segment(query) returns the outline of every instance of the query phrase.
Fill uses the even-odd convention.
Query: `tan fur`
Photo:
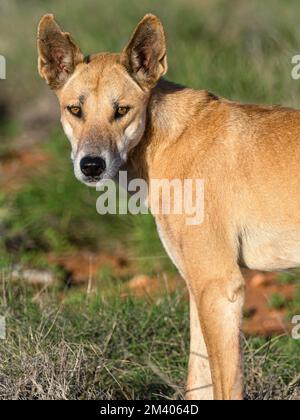
[[[127,169],[132,177],[142,177],[148,182],[153,179],[203,179],[205,183],[205,220],[200,226],[187,226],[183,215],[156,215],[158,230],[166,249],[188,284],[191,298],[191,352],[187,392],[187,398],[241,399],[243,395],[240,343],[240,328],[244,294],[244,282],[240,270],[242,265],[255,269],[270,270],[300,267],[300,112],[290,109],[244,105],[218,98],[207,92],[184,88],[160,79],[167,70],[165,41],[161,24],[155,16],[147,15],[139,25],[132,39],[121,54],[101,54],[93,56],[89,64],[85,64],[79,50],[53,22],[53,17],[48,15],[40,23],[38,41],[41,74],[56,91],[61,105],[62,122],[72,145],[76,177],[80,178],[77,162],[79,156],[91,153],[107,157],[110,166],[106,175],[114,178],[121,166]],[[125,106],[130,105],[132,110],[119,122],[113,121],[112,100]],[[81,120],[76,119],[67,112],[66,107],[81,100],[84,114]],[[59,51],[66,50],[65,54],[53,59],[52,50],[57,51],[54,43],[58,43]]]

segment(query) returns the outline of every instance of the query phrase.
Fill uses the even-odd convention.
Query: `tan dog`
[[[184,215],[156,215],[158,230],[167,251],[187,282],[190,293],[191,333],[191,348],[187,392],[187,399],[241,399],[243,395],[240,343],[240,330],[244,297],[244,281],[240,270],[241,266],[262,270],[277,270],[300,266],[300,113],[290,109],[243,105],[218,98],[207,92],[184,88],[161,79],[167,71],[166,46],[162,24],[155,16],[146,14],[121,54],[97,54],[86,59],[67,33],[62,32],[51,14],[41,19],[38,31],[39,73],[57,94],[61,108],[61,121],[72,146],[72,155],[76,178],[92,187],[101,179],[115,177],[120,169],[126,167],[132,177],[141,177],[148,182],[153,179],[203,179],[205,183],[205,220],[200,226],[187,226]]]

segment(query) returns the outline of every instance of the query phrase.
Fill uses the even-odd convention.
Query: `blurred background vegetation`
[[[36,33],[37,22],[44,13],[54,13],[64,30],[69,31],[86,54],[101,51],[121,51],[139,20],[148,12],[156,13],[163,21],[168,41],[169,79],[197,89],[208,89],[221,96],[245,102],[280,104],[300,108],[300,83],[291,79],[291,58],[300,52],[299,1],[295,0],[229,0],[132,0],[128,2],[120,0],[43,0],[0,0],[0,53],[7,59],[7,80],[0,82],[0,258],[1,273],[0,314],[6,315],[8,322],[8,340],[0,343],[0,398],[182,398],[188,351],[188,311],[184,290],[174,286],[176,273],[159,243],[151,216],[99,216],[95,209],[97,194],[75,181],[69,156],[71,150],[59,125],[58,107],[53,93],[49,91],[37,74]],[[263,338],[245,340],[247,367],[247,397],[252,398],[299,398],[299,343],[286,337],[267,340]],[[299,273],[280,277],[280,283],[289,288],[289,298],[275,290],[265,301],[270,310],[284,311],[285,318],[300,312]],[[144,285],[143,299],[133,299],[127,289],[128,281],[130,285]],[[155,294],[148,286],[149,279],[159,279],[166,293]]]

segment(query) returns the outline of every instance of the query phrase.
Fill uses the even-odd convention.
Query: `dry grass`
[[[188,353],[188,310],[186,302],[178,295],[167,296],[151,305],[141,300],[122,300],[113,298],[105,301],[98,295],[87,297],[75,290],[63,291],[40,291],[6,283],[4,292],[2,283],[2,291],[0,301],[0,312],[6,315],[8,327],[6,341],[0,341],[0,399],[130,399],[183,399]],[[285,336],[266,341],[259,339],[245,340],[246,398],[254,400],[293,399],[300,399],[299,376],[299,344]],[[65,299],[62,303],[62,292]]]

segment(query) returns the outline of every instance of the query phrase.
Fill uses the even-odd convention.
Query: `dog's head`
[[[163,28],[158,18],[147,14],[139,24],[129,42],[120,54],[98,53],[86,59],[68,33],[62,32],[52,15],[46,15],[39,22],[38,33],[39,73],[56,93],[61,106],[61,120],[64,130],[72,145],[72,156],[76,178],[88,185],[93,186],[101,179],[114,178],[126,160],[129,152],[139,143],[145,131],[147,106],[151,92],[159,80],[167,72],[166,46]]]

